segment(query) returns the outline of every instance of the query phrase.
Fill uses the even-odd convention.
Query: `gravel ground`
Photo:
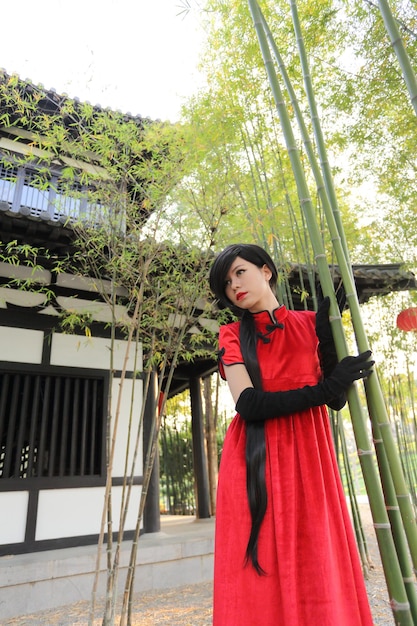
[[[135,604],[135,612],[132,622],[138,626],[212,626],[212,582],[183,587],[156,593],[155,592],[137,596]],[[89,602],[80,602],[70,606],[13,619],[5,622],[3,626],[88,626]],[[367,585],[375,626],[393,626],[394,622],[387,600],[385,587],[376,569],[372,569]],[[99,610],[93,626],[99,626],[101,622]]]
[[[366,581],[367,592],[375,626],[393,626],[395,622],[389,602],[389,598],[387,590],[383,568],[381,562],[370,510],[368,504],[359,504],[361,518],[371,561]]]
[[[212,590],[212,583],[210,582],[156,592],[149,592],[136,595],[134,615],[132,621],[135,626],[155,626],[164,624],[166,626],[211,626]],[[370,514],[366,506],[362,506],[361,511],[370,554],[372,558],[372,563],[366,583],[375,626],[393,626],[395,622],[390,609],[383,571],[381,565]],[[11,619],[2,623],[1,626],[88,626],[89,602],[80,602],[58,609]],[[101,608],[98,604],[94,626],[101,624],[100,613]]]
[[[148,592],[135,597],[135,611],[131,622],[136,626],[154,626],[158,625],[171,626],[211,626],[212,620],[212,583],[210,582],[156,592]],[[56,610],[50,610],[9,620],[2,623],[1,626],[88,626],[90,603],[84,601]],[[94,626],[99,626],[102,622],[99,604],[95,614]]]

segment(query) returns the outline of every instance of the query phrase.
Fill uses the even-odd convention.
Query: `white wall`
[[[62,489],[46,490],[39,492],[38,514],[36,530],[36,540],[54,539],[95,534],[99,534],[104,503],[105,489],[97,486],[96,488]],[[124,530],[131,530],[135,528],[141,490],[141,486],[133,486],[130,498],[128,513]],[[120,511],[122,496],[122,487],[112,487],[113,530],[117,532],[119,528]]]
[[[18,543],[23,542],[25,537],[27,511],[28,505],[29,493],[25,491],[17,492],[0,492],[0,509],[1,513],[0,534],[0,544]]]
[[[128,466],[128,475],[131,470],[139,427],[140,427],[138,450],[138,454],[135,463],[135,468],[134,475],[142,475],[143,460],[142,447],[142,431],[140,418],[142,403],[142,392],[143,386],[141,380],[124,379],[120,402],[120,413],[121,417],[117,426],[115,450],[112,475],[119,477],[124,475],[126,458],[127,452]],[[120,391],[120,379],[115,378],[113,382],[112,401],[112,434],[114,432],[116,413],[116,409],[118,402],[118,395]]]
[[[21,363],[36,364],[40,364],[42,360],[42,354],[44,334],[42,331],[17,328],[4,327],[0,327],[0,360]]]
[[[51,352],[51,365],[110,370],[111,343],[110,339],[95,337],[88,337],[84,335],[74,335],[57,333],[53,333],[52,337]],[[115,340],[113,354],[113,369],[121,370],[126,356],[127,342],[123,340]],[[128,355],[127,371],[132,371],[135,369],[139,371],[142,369],[142,354],[139,345],[139,350],[135,360],[135,353],[136,345],[132,343]]]

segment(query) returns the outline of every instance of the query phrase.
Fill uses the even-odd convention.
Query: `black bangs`
[[[231,308],[236,312],[239,311],[229,300],[225,295],[225,285],[226,277],[231,266],[236,257],[240,257],[260,267],[267,265],[272,273],[270,281],[270,286],[274,291],[277,281],[277,270],[272,259],[264,249],[255,244],[231,244],[218,254],[211,268],[209,278],[210,288],[218,300],[225,306]]]
[[[233,262],[241,253],[241,246],[236,244],[235,245],[231,245],[224,249],[216,258],[211,268],[209,278],[210,288],[214,294],[225,306],[229,307],[233,305],[225,295],[225,283],[227,274]]]

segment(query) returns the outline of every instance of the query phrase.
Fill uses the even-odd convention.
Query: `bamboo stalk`
[[[383,486],[387,512],[391,526],[395,545],[403,577],[405,587],[415,625],[417,623],[417,599],[415,581],[412,570],[410,566],[410,556],[407,546],[407,537],[396,495],[394,482],[391,475],[389,463],[380,431],[377,426],[373,424],[373,435],[375,448],[381,473],[384,477],[384,481]]]
[[[160,411],[156,416],[152,423],[149,443],[145,459],[142,487],[136,524],[132,541],[128,568],[126,577],[122,608],[121,613],[120,626],[130,625],[130,609],[132,600],[134,576],[140,531],[140,527],[142,518],[154,462],[157,446],[159,429],[163,412],[163,406]],[[167,364],[165,359],[165,363],[160,371],[158,391],[160,392],[162,388],[161,382],[166,369]],[[171,366],[169,376],[172,380],[173,370]]]
[[[311,79],[307,66],[305,51],[303,46],[301,33],[296,12],[296,3],[292,0],[291,5],[293,13],[297,40],[301,49],[300,57],[304,66],[304,72],[306,83],[306,89],[309,99],[318,147],[321,157],[321,162],[324,167],[326,183],[326,189],[333,189],[333,185],[327,158],[325,146],[314,99],[314,94],[311,85]],[[340,251],[337,247],[338,236],[335,234],[336,230],[333,223],[329,224],[338,259],[341,259],[340,267],[346,271],[350,268],[345,267],[346,264]],[[342,223],[340,219],[337,227],[337,231],[342,243],[343,250],[347,250]],[[349,291],[355,292],[354,283],[350,285]],[[359,349],[368,349],[368,345],[366,344]],[[328,217],[326,210],[328,203],[325,203],[325,207],[326,217]],[[339,214],[341,212],[333,210],[333,214]],[[400,483],[401,491],[405,486]],[[359,314],[357,322],[361,323]],[[331,194],[335,199],[335,193]],[[412,536],[412,544],[415,540]],[[355,318],[353,322],[355,325]]]
[[[321,170],[320,168],[313,147],[313,143],[310,136],[301,111],[296,94],[286,69],[284,62],[270,30],[261,11],[260,12],[261,20],[268,40],[273,52],[292,105],[307,155],[316,183],[317,191],[325,213],[332,211],[335,219],[338,231],[342,231],[342,223],[329,165],[329,161],[326,154],[321,151]],[[312,115],[313,126],[318,146],[325,146],[320,125],[313,122],[319,119],[316,105],[313,100],[310,104]],[[349,252],[345,240],[341,238],[341,243],[345,257],[349,261]],[[297,42],[302,43],[299,38],[297,35]]]
[[[107,541],[107,590],[104,623],[109,625],[115,622],[115,595],[117,591],[117,581],[120,545],[120,535],[114,556],[112,550],[112,512],[111,508],[112,474],[122,396],[123,386],[126,374],[130,348],[133,338],[134,330],[137,324],[143,296],[143,282],[140,287],[139,295],[136,300],[135,307],[130,325],[124,357],[121,376],[116,404],[115,416],[112,434],[108,429],[108,438],[107,445],[108,453],[106,483],[104,498],[101,528],[98,544],[95,575],[90,614],[90,624],[94,619],[94,615],[97,587],[100,570],[101,553],[104,535],[104,520],[107,515],[108,532]],[[114,319],[111,325],[110,366],[110,378],[108,418],[108,427],[110,424],[112,393],[111,385],[114,371],[113,361],[116,323]],[[114,300],[112,296],[111,302],[112,306],[111,310],[114,318]],[[148,259],[146,271],[151,263]],[[112,287],[112,295],[114,290],[114,281]]]
[[[343,419],[342,421],[339,411],[338,415],[339,429],[338,429],[341,446],[341,450],[343,459],[346,476],[346,481],[347,485],[352,516],[358,547],[361,557],[365,577],[368,577],[370,558],[366,539],[361,518],[353,480],[346,439],[343,427]]]
[[[398,28],[396,21],[393,16],[388,1],[386,0],[378,0],[379,8],[387,31],[390,38],[391,44],[397,57],[411,100],[412,105],[416,114],[417,114],[417,80]]]
[[[403,476],[399,457],[394,444],[391,429],[382,435],[382,441],[379,433],[381,426],[381,413],[372,413],[372,405],[376,403],[380,410],[383,405],[385,412],[384,423],[390,425],[381,390],[370,380],[364,385],[369,390],[367,397],[375,438],[380,443],[376,448],[377,455],[388,514],[392,524],[394,539],[405,581],[413,579],[409,561],[405,556],[407,552],[406,541],[407,539],[415,568],[417,564],[417,534],[415,525],[410,524],[409,519],[413,514],[407,486]],[[317,144],[326,182],[326,190],[332,190],[332,198],[336,199],[328,158],[314,95],[308,61],[298,16],[296,0],[291,0],[290,5],[303,73],[306,91],[310,108]],[[349,284],[345,291],[357,296],[350,264],[346,255],[347,244],[341,219],[336,225],[335,214],[340,215],[339,210],[330,212],[328,204],[325,204],[325,212],[345,286]],[[363,343],[358,342],[360,351],[370,349],[360,314],[358,297],[350,297],[349,304],[353,303],[352,320],[355,333],[363,338]],[[407,594],[415,617],[417,613],[417,594],[413,584]],[[387,464],[384,446],[388,445],[389,452]],[[404,501],[398,508],[397,497]],[[401,514],[406,533],[401,523],[400,514]],[[379,419],[373,419],[374,414]],[[342,242],[342,250],[339,243]]]
[[[133,450],[133,454],[130,474],[128,471],[128,458],[131,447],[130,443],[131,435],[131,425],[133,414],[133,404],[136,378],[134,378],[131,392],[129,421],[128,430],[128,439],[126,445],[125,460],[125,464],[123,476],[122,495],[120,508],[119,527],[118,535],[115,549],[111,565],[109,569],[112,573],[113,582],[112,595],[110,602],[112,614],[109,622],[114,624],[118,587],[117,583],[119,570],[120,554],[122,544],[125,525],[130,501],[137,458],[139,453],[140,437],[142,429],[144,408],[143,405],[140,414]],[[127,367],[127,358],[130,351],[130,346],[134,338],[134,331],[138,326],[143,299],[145,280],[142,280],[136,300],[135,307],[130,327],[132,334],[129,333],[130,343],[126,346],[125,359],[125,364]],[[116,413],[120,410],[120,405],[123,392],[123,384],[125,377],[125,367],[124,367],[119,385],[118,402],[118,407]],[[133,371],[137,371],[137,362],[139,350],[139,339],[136,333],[135,342],[135,350],[133,367]],[[149,257],[144,264],[143,277],[146,277],[152,261]],[[149,384],[149,378],[146,378],[144,385],[143,394],[145,398]]]
[[[112,385],[114,368],[113,364],[115,333],[115,327],[113,323],[111,327],[110,350],[110,365],[109,388],[107,407],[106,436],[107,468],[106,466],[106,482],[103,507],[97,549],[95,572],[92,591],[92,599],[89,618],[89,624],[93,624],[94,618],[95,608],[100,570],[102,548],[104,541],[104,531],[106,520],[109,516],[108,514],[111,501],[111,483],[112,461],[110,450],[111,450],[111,419]],[[108,560],[108,565],[107,569],[108,575],[110,570],[109,561],[109,556],[107,552]]]
[[[391,528],[385,508],[381,487],[372,457],[372,451],[366,429],[356,384],[347,393],[357,445],[372,510],[378,522],[375,527],[394,615],[399,625],[404,626],[413,624],[412,616],[392,535]],[[301,207],[305,215],[324,293],[330,295],[333,309],[337,309],[333,289],[333,284],[315,217],[309,192],[288,114],[278,80],[274,68],[257,1],[248,0],[249,5],[268,77],[275,101],[296,181]],[[347,353],[347,347],[339,314],[337,338],[338,351]]]

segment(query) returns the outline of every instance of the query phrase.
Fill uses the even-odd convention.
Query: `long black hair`
[[[211,290],[223,305],[229,308],[241,318],[240,331],[240,340],[242,355],[254,388],[262,389],[262,383],[256,348],[256,336],[254,320],[250,312],[234,306],[225,294],[226,276],[234,260],[239,257],[261,268],[265,265],[271,270],[270,286],[274,291],[277,280],[277,270],[274,263],[268,253],[262,248],[254,244],[232,244],[223,250],[216,258],[211,268],[209,280]],[[248,502],[251,516],[251,529],[246,551],[246,562],[251,561],[258,574],[266,574],[258,561],[258,540],[260,530],[267,506],[267,495],[265,477],[265,469],[266,449],[264,427],[264,421],[247,421],[246,426],[246,455],[247,489]]]

